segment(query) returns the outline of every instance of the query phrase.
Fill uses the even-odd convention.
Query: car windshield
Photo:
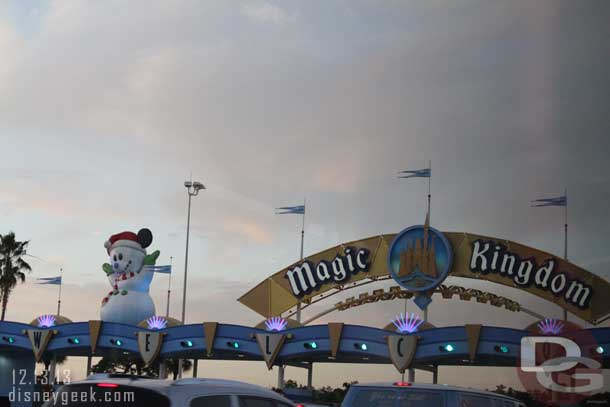
[[[42,405],[45,407],[92,407],[96,406],[113,407],[143,407],[147,406],[164,407],[170,407],[169,399],[162,394],[152,390],[129,386],[125,386],[108,383],[90,384],[77,384],[64,386]]]

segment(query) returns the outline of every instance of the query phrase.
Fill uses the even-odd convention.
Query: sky
[[[432,225],[443,231],[461,231],[509,239],[560,255],[563,249],[563,221],[561,208],[531,209],[531,199],[560,195],[567,187],[569,204],[569,258],[581,266],[610,280],[607,231],[610,227],[610,163],[609,25],[610,5],[607,1],[514,0],[510,1],[447,0],[409,1],[46,1],[12,0],[0,2],[0,233],[15,232],[18,239],[28,240],[33,271],[11,296],[6,319],[25,322],[56,309],[56,287],[31,284],[37,278],[64,273],[62,314],[76,321],[99,318],[99,302],[110,288],[100,266],[107,261],[103,243],[112,233],[149,227],[155,236],[151,248],[161,250],[160,263],[173,263],[171,314],[179,317],[184,259],[187,195],[182,182],[192,177],[208,187],[192,203],[187,322],[216,321],[256,325],[262,318],[236,301],[250,287],[299,258],[300,217],[274,215],[274,207],[307,203],[305,254],[311,254],[340,243],[399,230],[424,221],[427,187],[423,180],[398,180],[396,171],[425,167],[432,160]],[[430,321],[437,326],[473,323],[525,328],[533,318],[476,304],[438,299],[430,307]],[[313,385],[339,385],[345,381],[395,380],[398,376],[391,366],[317,366]],[[501,383],[520,387],[514,369],[464,368],[441,368],[440,382],[489,388]],[[276,371],[268,372],[262,362],[201,362],[200,374],[275,385]],[[329,315],[318,322],[341,321],[384,327],[404,304],[384,303]],[[561,316],[559,309],[515,290],[463,280],[459,283],[505,295],[550,316]],[[168,276],[156,276],[151,291],[157,310],[165,310]],[[63,366],[83,378],[84,359],[71,359]],[[305,382],[306,371],[288,368],[286,377]],[[431,380],[428,374],[418,372],[417,379]]]

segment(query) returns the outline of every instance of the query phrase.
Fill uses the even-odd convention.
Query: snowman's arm
[[[157,250],[152,253],[146,256],[144,260],[144,265],[155,265],[156,261],[160,254],[160,252],[161,251]]]
[[[104,263],[102,266],[103,271],[105,272],[107,276],[113,273],[113,270],[111,265],[107,263]]]

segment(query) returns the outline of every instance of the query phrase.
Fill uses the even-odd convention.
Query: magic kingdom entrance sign
[[[339,245],[312,255],[277,272],[260,283],[240,298],[240,302],[265,317],[277,316],[291,309],[299,303],[310,303],[320,297],[338,290],[344,290],[372,280],[392,278],[405,289],[416,293],[415,302],[422,308],[427,307],[432,291],[449,276],[484,280],[522,290],[556,304],[567,311],[592,324],[610,314],[610,282],[554,255],[511,241],[461,232],[441,232],[426,225],[409,227],[398,234],[385,234]]]

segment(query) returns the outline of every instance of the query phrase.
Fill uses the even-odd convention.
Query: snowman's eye
[[[115,254],[113,257],[114,262],[115,261],[117,261],[117,257]]]
[[[123,256],[122,253],[118,253],[120,254],[118,256],[119,260],[123,260]]]

